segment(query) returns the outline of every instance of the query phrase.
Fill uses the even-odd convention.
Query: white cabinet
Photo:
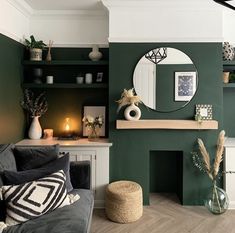
[[[44,139],[36,140],[29,140],[25,139],[17,143],[16,145],[21,146],[43,146],[47,145],[60,144],[60,153],[70,153],[70,161],[80,161],[89,160],[91,165],[91,188],[94,192],[95,198],[95,207],[100,208],[104,207],[104,203],[105,189],[109,181],[109,148],[112,144],[105,140],[101,140],[97,142],[90,142],[86,139],[80,139],[76,141],[49,140]]]
[[[229,198],[229,209],[235,209],[235,138],[227,138],[225,142],[225,150],[224,167],[224,171],[226,171],[225,175],[224,176],[224,188]]]

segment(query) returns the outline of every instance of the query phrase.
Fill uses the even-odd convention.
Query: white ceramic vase
[[[99,50],[99,49],[98,45],[93,45],[92,50],[89,54],[89,58],[93,61],[98,61],[102,58],[102,54]]]
[[[124,116],[126,120],[133,121],[139,120],[141,116],[141,112],[139,107],[138,107],[134,104],[132,104],[126,108],[124,112]],[[130,113],[135,113],[133,114]]]
[[[34,116],[36,117],[33,117],[28,133],[29,138],[32,139],[40,139],[42,135],[42,129],[39,122],[39,116]]]

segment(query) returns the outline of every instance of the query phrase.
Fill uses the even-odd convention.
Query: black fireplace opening
[[[183,151],[165,151],[160,150],[158,151],[150,151],[150,193],[169,193],[176,194],[179,199],[179,200],[182,204],[183,184]]]

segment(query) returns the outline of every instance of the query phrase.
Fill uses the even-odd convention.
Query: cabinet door
[[[225,153],[224,170],[227,172],[232,172],[230,173],[226,173],[224,177],[224,188],[229,198],[229,207],[230,209],[234,209],[235,207],[235,185],[234,187],[235,181],[235,148],[231,147],[229,148],[225,148]]]
[[[95,193],[96,187],[96,176],[95,178],[96,170],[96,151],[88,150],[77,149],[71,148],[65,148],[61,147],[60,149],[60,153],[69,153],[70,157],[70,161],[90,161],[91,167],[91,175],[90,173],[91,181],[91,188]]]

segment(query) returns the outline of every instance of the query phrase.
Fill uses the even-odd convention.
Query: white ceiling
[[[102,4],[100,0],[24,0],[32,9],[37,10],[98,10],[102,9]]]

